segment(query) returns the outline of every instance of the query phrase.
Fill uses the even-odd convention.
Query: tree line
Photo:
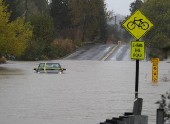
[[[101,42],[106,41],[107,37],[107,20],[109,16],[108,12],[106,10],[106,6],[103,0],[53,0],[49,1],[45,0],[9,0],[0,0],[1,10],[1,21],[1,25],[0,48],[0,55],[11,56],[17,59],[26,60],[34,60],[35,58],[42,59],[52,59],[61,57],[71,52],[79,47],[83,45],[84,42],[91,41],[96,41]]]
[[[120,30],[117,25],[112,24],[108,24],[109,19],[114,19],[113,12],[108,12],[106,8],[106,4],[104,0],[38,0],[0,0],[0,41],[0,56],[13,57],[16,59],[25,60],[44,59],[54,59],[62,57],[68,54],[84,44],[84,43],[89,41],[100,42],[106,42],[109,38],[115,42],[119,40],[130,41],[131,35],[127,32],[122,29]],[[154,28],[147,33],[143,38],[151,49],[150,55],[154,57],[160,57],[165,58],[168,56],[170,47],[169,23],[170,19],[170,0],[147,0],[143,1],[137,0],[131,3],[129,7],[131,14],[137,9],[140,9],[149,19],[154,24]],[[155,47],[157,48],[155,51]]]
[[[170,22],[170,0],[147,0],[141,1],[142,0],[137,0],[131,4],[130,8],[131,14],[137,10],[138,8],[154,25],[154,27],[141,39],[144,40],[147,46],[150,50],[150,56],[154,58],[160,58],[161,60],[166,59],[170,54]]]

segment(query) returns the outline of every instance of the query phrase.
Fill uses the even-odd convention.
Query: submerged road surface
[[[95,44],[97,45],[89,44],[80,49],[61,60],[52,60],[60,63],[62,67],[67,69],[64,74],[56,75],[58,74],[39,74],[34,72],[33,68],[37,67],[40,61],[33,62],[17,61],[10,61],[6,64],[0,65],[0,124],[87,124],[97,124],[104,121],[108,118],[118,117],[124,114],[124,112],[132,112],[135,95],[135,61],[131,61],[130,56],[129,45],[121,45]],[[139,76],[139,97],[143,99],[143,104],[142,115],[148,115],[149,119],[149,124],[156,124],[156,110],[159,106],[154,103],[161,99],[161,95],[168,91],[169,91],[170,83],[160,80],[165,76],[169,77],[170,68],[169,63],[163,62],[159,62],[159,82],[155,84],[151,83],[152,71],[152,62],[140,61]]]
[[[16,61],[8,61],[8,64],[0,65],[0,124],[97,124],[104,121],[108,118],[118,117],[124,114],[124,112],[132,112],[133,108],[133,104],[135,97],[135,61],[105,61],[73,60],[52,60],[60,63],[62,67],[67,69],[64,74],[56,75],[58,74],[39,74],[34,72],[33,68],[37,67],[39,63],[38,61],[34,62],[28,62],[24,61],[20,62]],[[161,95],[168,91],[170,86],[170,82],[165,82],[161,81],[161,77],[169,75],[170,67],[170,63],[162,62],[159,63],[159,82],[156,84],[151,83],[151,77],[152,63],[148,62],[140,61],[139,82],[139,97],[143,99],[143,104],[142,115],[148,115],[149,119],[149,124],[156,124],[156,110],[158,106],[155,102],[161,99]]]

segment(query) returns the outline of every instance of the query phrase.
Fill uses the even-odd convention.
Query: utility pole
[[[118,16],[115,16],[115,26],[116,24],[116,17]]]

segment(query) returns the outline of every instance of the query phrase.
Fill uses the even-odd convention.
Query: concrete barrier
[[[142,115],[131,115],[129,116],[130,120],[130,124],[148,124],[148,116]]]
[[[111,119],[106,119],[106,121],[104,122],[100,122],[100,124],[148,124],[148,116],[144,115],[141,115],[142,109],[143,100],[142,98],[138,98],[136,99],[135,99],[133,108],[133,112],[125,112],[123,116],[115,117],[114,117]],[[163,115],[159,112],[160,113],[159,116]],[[164,124],[162,123],[156,123],[159,124]],[[161,119],[160,121],[162,122]]]
[[[164,109],[157,109],[157,119],[156,124],[164,124]]]

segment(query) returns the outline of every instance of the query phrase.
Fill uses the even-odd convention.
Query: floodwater
[[[97,124],[104,121],[108,118],[123,116],[124,112],[132,112],[134,99],[135,99],[135,61],[103,61],[73,60],[57,60],[61,65],[61,66],[67,69],[64,74],[39,74],[34,72],[33,68],[38,66],[39,62],[27,62],[9,61],[8,64],[4,64],[0,65],[0,124]],[[139,80],[139,98],[143,98],[143,104],[142,115],[147,115],[149,118],[149,124],[156,124],[156,110],[159,106],[154,103],[160,99],[160,95],[170,90],[170,82],[164,82],[160,80],[164,75],[169,76],[170,64],[165,61],[161,61],[159,64],[159,82],[155,84],[151,82],[152,67],[152,63],[144,61],[140,61]]]

